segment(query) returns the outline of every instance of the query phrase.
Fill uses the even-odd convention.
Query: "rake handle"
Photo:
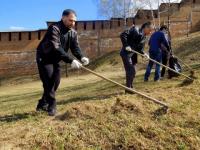
[[[81,68],[99,77],[105,80],[121,87],[129,91],[137,94],[144,97],[149,100],[155,103],[168,108],[167,104],[164,103],[154,98],[148,96],[144,94],[133,89],[127,87],[115,81],[105,77],[87,68],[83,66],[81,66]]]
[[[171,68],[167,66],[162,64],[162,63],[156,61],[156,60],[149,58],[148,57],[149,60],[164,67],[171,71],[172,71],[187,78],[193,81],[195,80],[186,75],[182,73],[180,73]],[[134,50],[131,51],[133,52],[144,57],[144,55]]]

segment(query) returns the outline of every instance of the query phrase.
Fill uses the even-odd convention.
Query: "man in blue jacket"
[[[162,45],[164,45],[167,49],[169,52],[169,44],[165,36],[165,33],[163,32],[164,28],[162,28],[162,30],[157,31],[153,33],[149,41],[149,45],[150,47],[149,52],[150,58],[156,60],[156,61],[161,63],[162,61]],[[149,62],[149,63],[146,69],[146,71],[144,79],[145,82],[149,80],[148,79],[151,73],[151,70],[153,66],[154,62],[150,61]],[[159,81],[160,79],[160,65],[158,64],[156,64],[155,70],[155,74],[154,81]]]
[[[143,24],[139,30],[133,25],[130,29],[123,31],[120,36],[122,43],[123,46],[120,53],[124,66],[126,73],[126,86],[130,88],[133,88],[133,80],[135,76],[136,73],[135,66],[137,63],[137,54],[132,51],[133,50],[134,50],[142,54],[144,54],[143,50],[145,45],[146,40],[146,36],[150,34],[152,29],[151,22],[146,22],[148,23]],[[133,94],[131,92],[127,91],[125,91],[125,93],[129,94]],[[146,57],[149,57],[147,56],[149,55],[145,54]]]

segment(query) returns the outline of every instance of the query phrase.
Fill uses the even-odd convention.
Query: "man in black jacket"
[[[65,63],[70,63],[72,68],[79,69],[82,65],[79,61],[83,63],[83,65],[88,65],[89,63],[89,59],[83,56],[80,49],[76,31],[71,27],[74,27],[76,20],[76,12],[70,9],[68,9],[63,12],[61,21],[58,22],[50,26],[47,31],[43,39],[40,43],[37,49],[37,54],[36,59],[41,80],[43,82],[43,86],[44,92],[42,97],[39,101],[36,110],[38,111],[43,110],[48,111],[49,116],[54,116],[56,113],[56,104],[55,93],[59,85],[60,81],[60,67],[59,63],[62,59]],[[71,49],[72,54],[80,61],[74,60],[68,53],[68,49]]]
[[[146,56],[146,57],[150,57],[148,55],[143,52],[146,40],[146,36],[150,34],[152,29],[150,21],[146,23],[144,23],[138,31],[134,25],[129,29],[124,31],[120,36],[122,43],[123,46],[121,50],[120,54],[122,58],[126,73],[126,86],[130,88],[133,88],[133,80],[135,76],[136,73],[135,66],[137,63],[137,54],[131,51],[134,50]],[[133,94],[128,91],[125,91],[125,93],[131,94]]]

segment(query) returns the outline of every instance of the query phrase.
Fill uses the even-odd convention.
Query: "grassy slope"
[[[123,89],[100,79],[90,74],[86,75],[63,78],[62,82],[57,94],[58,102],[58,115],[55,117],[47,117],[45,113],[35,113],[35,104],[41,95],[41,83],[38,81],[11,86],[0,86],[0,149],[22,148],[27,149],[121,149],[200,149],[200,115],[199,111],[200,105],[200,98],[199,85],[196,80],[193,84],[182,86],[181,83],[184,78],[180,77],[172,80],[167,79],[158,83],[151,82],[143,84],[143,71],[139,71],[136,78],[135,83],[136,89],[149,95],[164,101],[169,104],[170,108],[167,114],[163,115],[155,115],[160,106],[154,104],[137,95],[124,95]],[[175,39],[175,52],[188,63],[199,69],[196,74],[200,79],[200,69],[198,64],[200,45],[199,47],[200,37],[200,32],[192,35],[190,39],[185,38]],[[124,73],[118,53],[114,52],[107,56],[99,59],[90,67],[104,75],[122,83],[124,82]]]

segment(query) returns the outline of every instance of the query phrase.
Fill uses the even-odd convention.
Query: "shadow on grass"
[[[102,100],[110,98],[113,96],[121,95],[125,93],[124,92],[120,92],[118,93],[114,93],[101,95],[89,96],[85,96],[75,97],[68,99],[57,102],[57,105],[65,105],[70,103],[79,102],[88,101],[93,100],[91,101],[96,100]]]
[[[192,54],[196,52],[196,50],[192,47],[198,46],[197,42],[198,44],[199,42],[199,37],[194,37],[196,38],[193,38],[189,40],[186,41],[188,42],[181,43],[181,44],[175,51],[175,53],[178,53],[180,57],[181,56],[183,58],[187,56],[187,57]]]
[[[38,92],[25,93],[18,95],[17,94],[13,95],[0,96],[0,99],[3,99],[2,101],[0,100],[0,103],[10,102],[21,101],[28,99],[31,97],[31,98],[35,98],[40,96],[42,92],[38,91]]]
[[[114,66],[114,65],[118,64],[118,61],[116,60],[120,59],[119,51],[117,50],[118,51],[113,51],[101,56],[93,61],[93,62],[87,67],[93,70],[98,68],[99,67],[103,65],[101,64],[107,63],[108,63],[108,62]]]
[[[95,82],[89,83],[85,83],[80,85],[68,86],[61,89],[59,89],[59,93],[76,91],[79,90],[86,90],[88,92],[87,90],[90,89],[88,88],[89,86],[91,90],[92,89],[95,89],[93,88],[97,89],[98,87],[98,90],[106,89],[110,90],[108,89],[112,87],[116,87],[118,86],[114,84],[109,82],[102,79],[100,80]],[[110,79],[118,82],[122,80],[121,79],[120,77],[116,77],[114,78],[108,78]]]
[[[37,116],[39,114],[36,112],[31,112],[27,113],[19,113],[11,115],[0,116],[0,122],[6,122],[7,123],[19,121],[25,119],[27,119],[31,117]]]
[[[98,82],[91,83],[70,87],[63,88],[63,89],[59,91],[60,95],[61,93],[75,91],[77,92],[72,95],[70,95],[70,97],[71,98],[60,101],[57,102],[57,105],[64,105],[69,103],[78,102],[93,100],[101,100],[109,98],[113,96],[120,95],[124,93],[123,90],[122,90],[114,84],[110,83],[106,81],[104,81],[100,80],[102,81],[96,81]],[[83,94],[79,94],[79,91],[85,91],[85,93],[81,92]],[[118,78],[114,78],[113,80],[119,80]],[[88,88],[89,87],[92,89],[88,90]]]

